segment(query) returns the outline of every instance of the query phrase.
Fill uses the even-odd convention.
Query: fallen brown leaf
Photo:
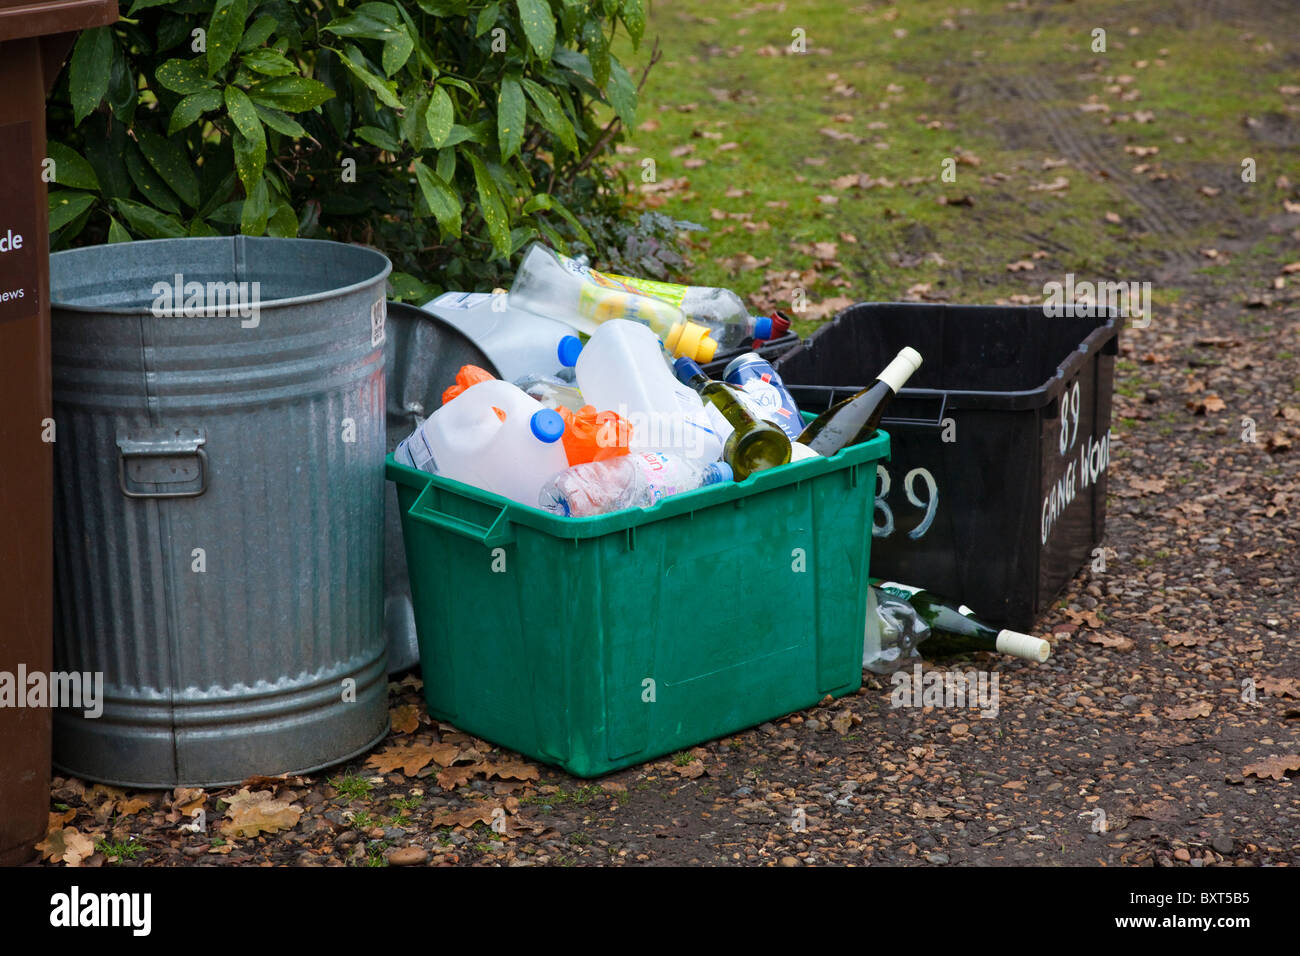
[[[1168,718],[1175,720],[1186,720],[1209,716],[1213,710],[1213,706],[1210,702],[1202,700],[1166,708],[1165,713]]]
[[[1096,611],[1090,610],[1077,611],[1070,609],[1065,609],[1063,613],[1067,617],[1076,625],[1085,625],[1094,629],[1099,629],[1104,627],[1104,623]]]
[[[705,774],[706,770],[704,763],[698,759],[695,759],[684,765],[673,764],[671,770],[686,779],[695,779]]]
[[[429,826],[434,827],[453,826],[467,829],[478,823],[491,824],[494,820],[494,810],[506,810],[501,804],[491,803],[479,803],[458,811],[444,811],[435,815],[429,822]]]
[[[1134,477],[1129,482],[1129,486],[1135,490],[1143,494],[1158,494],[1164,492],[1167,486],[1167,480],[1157,478],[1149,479]]]
[[[419,728],[419,709],[414,704],[405,704],[390,709],[390,724],[394,732],[404,734],[413,732]]]
[[[228,804],[227,819],[222,822],[221,829],[226,835],[252,837],[264,832],[274,833],[293,828],[298,822],[303,812],[303,807],[285,800],[275,799],[271,791],[252,791],[242,789],[235,794],[225,799]]]
[[[75,829],[70,827],[50,831],[44,840],[37,844],[36,848],[43,858],[56,863],[62,863],[71,867],[78,867],[83,860],[94,854],[94,840]]]
[[[1260,679],[1257,685],[1259,690],[1270,696],[1287,696],[1300,699],[1300,678],[1283,678],[1268,676]]]
[[[1115,649],[1121,652],[1127,652],[1133,650],[1134,644],[1132,640],[1126,637],[1106,634],[1091,634],[1088,638],[1088,642]]]
[[[416,742],[396,744],[379,753],[373,754],[367,759],[366,764],[385,773],[399,770],[407,776],[414,776],[431,762],[435,761],[443,767],[449,766],[457,760],[460,755],[460,747],[454,744],[444,743],[426,743]]]
[[[116,811],[118,816],[131,816],[151,807],[152,803],[151,799],[144,797],[134,797],[130,798],[125,798],[118,801]]]
[[[1196,399],[1190,400],[1185,405],[1197,415],[1204,415],[1225,410],[1227,406],[1217,394],[1211,393]]]
[[[76,816],[77,812],[76,808],[71,808],[62,812],[50,812],[48,815],[47,833],[57,829],[61,829],[66,823],[70,821]]]
[[[1247,766],[1242,770],[1243,776],[1251,775],[1264,779],[1284,780],[1288,772],[1300,771],[1300,754],[1286,754],[1273,756]]]
[[[1171,646],[1205,646],[1212,642],[1215,638],[1211,635],[1205,634],[1193,634],[1189,633],[1181,634],[1176,633],[1174,634],[1164,634],[1163,641]]]
[[[492,765],[487,768],[486,775],[488,779],[495,777],[500,779],[529,780],[540,780],[539,770],[535,765],[519,761],[513,761]]]
[[[464,765],[462,766],[453,766],[440,770],[436,778],[438,785],[445,790],[453,790],[467,783],[480,772],[481,768],[475,765]]]

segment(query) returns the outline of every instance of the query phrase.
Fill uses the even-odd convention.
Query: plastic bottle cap
[[[552,443],[560,439],[564,431],[564,422],[562,417],[555,411],[551,409],[543,409],[534,413],[530,420],[531,430],[534,436],[541,441],[547,443]]]
[[[753,338],[760,340],[766,340],[772,338],[773,324],[773,320],[769,317],[763,316],[757,318],[755,322]]]
[[[734,480],[734,472],[731,466],[725,461],[717,461],[711,464],[712,469],[717,476],[717,482],[722,483],[729,482]]]
[[[562,367],[574,367],[583,347],[581,340],[577,336],[567,335],[560,339],[557,349],[557,357]]]
[[[674,364],[674,371],[680,382],[687,383],[694,376],[703,373],[699,365],[693,359],[686,357],[679,357]]]
[[[690,321],[683,323],[674,323],[664,341],[666,348],[675,355],[690,358],[700,363],[706,363],[712,360],[717,348],[717,342],[710,337],[710,331],[708,327]]]
[[[782,337],[789,332],[791,325],[791,320],[778,312],[770,317],[772,322],[772,333],[769,339],[776,339]]]

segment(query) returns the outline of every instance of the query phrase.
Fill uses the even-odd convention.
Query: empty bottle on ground
[[[971,651],[991,651],[1038,662],[1046,661],[1051,653],[1050,644],[1044,640],[1019,632],[993,627],[979,620],[970,608],[953,600],[910,585],[872,579],[879,614],[888,615],[899,633],[896,639],[905,652],[924,640],[925,657],[937,657]]]

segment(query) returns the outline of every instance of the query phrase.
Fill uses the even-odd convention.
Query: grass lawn
[[[1051,280],[1152,281],[1155,311],[1175,303],[1188,283],[1231,282],[1243,266],[1274,268],[1297,257],[1295,235],[1266,227],[1294,194],[1300,89],[1294,46],[1283,39],[1286,3],[1207,4],[1168,1],[1075,3],[984,0],[890,4],[687,2],[654,0],[643,46],[617,51],[629,65],[645,65],[657,36],[662,56],[643,88],[638,126],[619,149],[618,165],[641,188],[641,203],[709,227],[695,239],[690,281],[729,286],[760,307],[796,308],[800,333],[853,301],[1038,302]],[[1245,160],[1253,160],[1254,182],[1242,181]]]

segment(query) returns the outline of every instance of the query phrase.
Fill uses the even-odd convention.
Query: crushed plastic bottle
[[[557,475],[542,488],[538,506],[555,514],[570,517],[587,517],[633,507],[647,507],[666,497],[704,486],[732,480],[731,468],[724,462],[698,463],[675,454],[664,452],[643,452],[572,467]]]
[[[525,375],[515,380],[515,385],[545,406],[557,410],[565,408],[572,412],[577,412],[587,404],[578,387],[555,376],[543,375]]]

